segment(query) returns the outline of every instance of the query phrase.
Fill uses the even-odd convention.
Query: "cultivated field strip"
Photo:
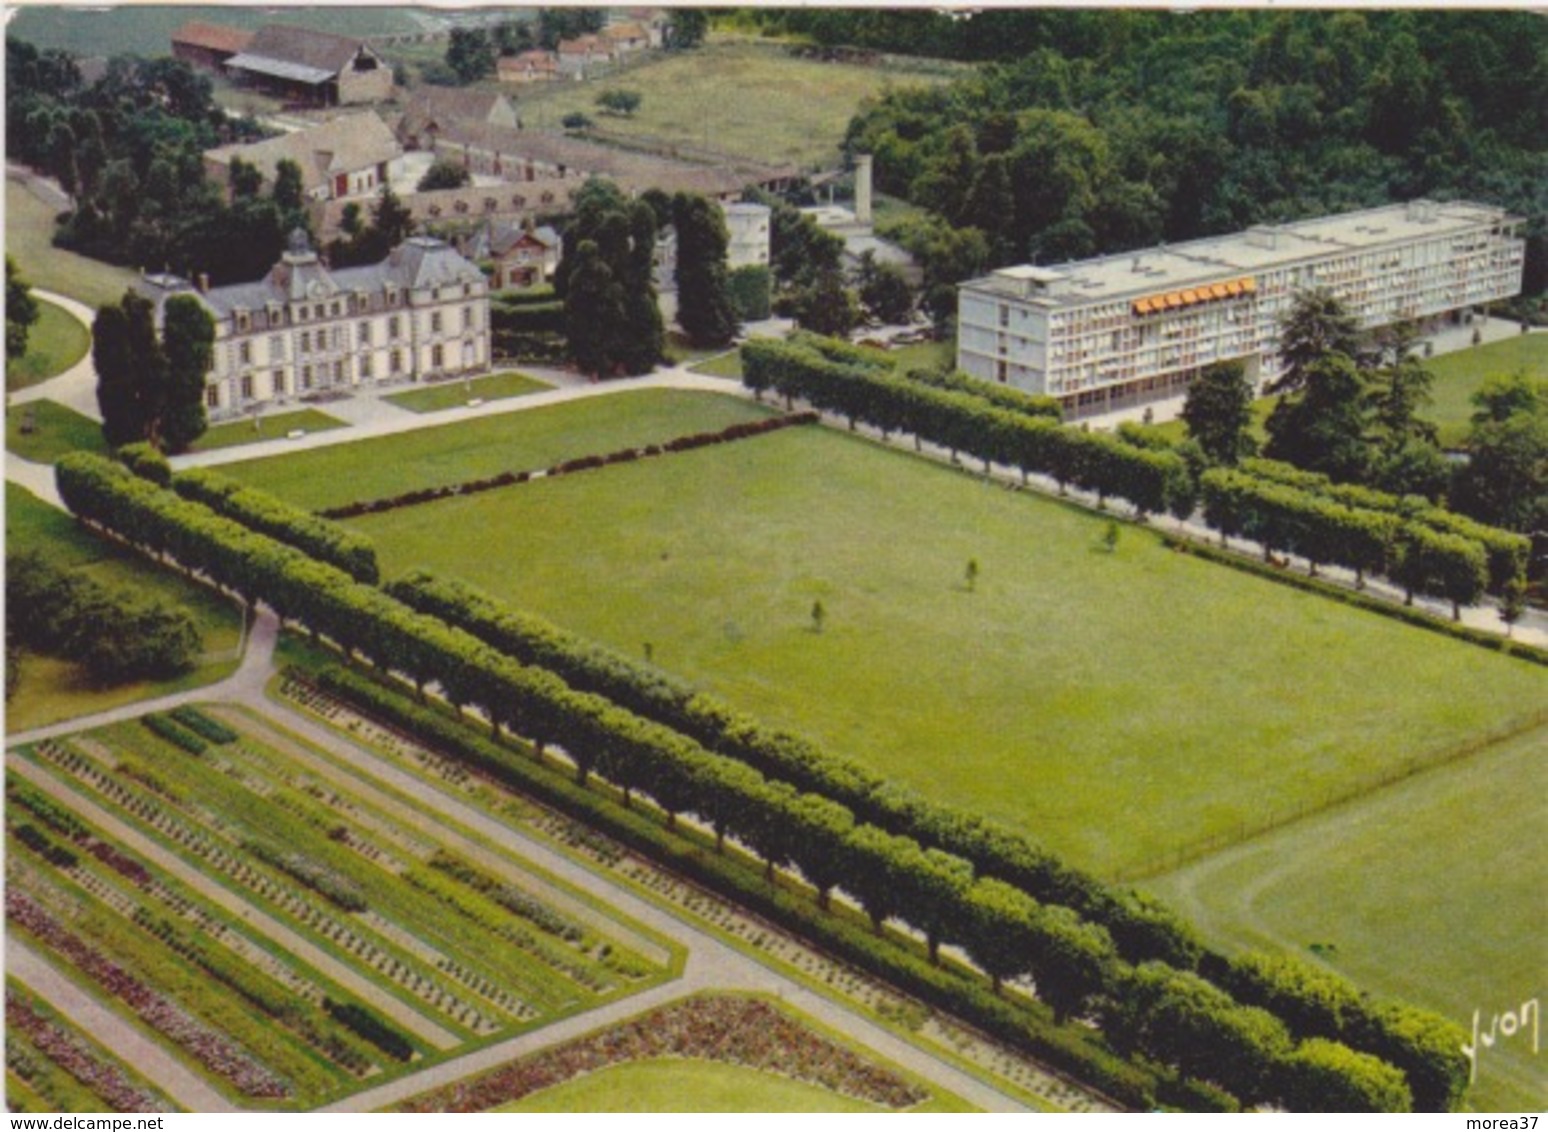
[[[27,944],[13,935],[6,940],[5,961],[7,973],[71,1020],[74,1025],[113,1050],[120,1059],[133,1066],[171,1099],[191,1112],[234,1112],[234,1105],[203,1078],[129,1022],[98,1001]]]
[[[402,1063],[633,994],[654,982],[673,960],[670,950],[379,786],[361,780],[293,738],[241,712],[193,713],[194,739],[163,719],[109,725],[87,734],[40,742],[14,750],[7,832],[12,925],[51,963],[66,957],[109,991],[120,977],[140,996],[153,995],[215,1045],[255,1051],[246,1096],[291,1105],[321,1104]]]
[[[228,723],[247,730],[332,785],[368,801],[372,807],[410,832],[433,822],[440,843],[471,862],[528,892],[531,896],[572,919],[609,936],[653,964],[665,966],[672,960],[669,948],[616,921],[513,860],[476,839],[458,833],[448,825],[399,800],[356,774],[305,748],[264,723],[234,709],[224,708],[210,712]],[[375,727],[366,720],[361,726]]]

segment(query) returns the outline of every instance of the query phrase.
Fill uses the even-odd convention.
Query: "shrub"
[[[191,706],[185,705],[173,709],[169,714],[175,721],[209,741],[221,745],[228,744],[237,740],[240,735],[223,724],[203,714]]]
[[[341,1003],[325,997],[323,1006],[330,1016],[349,1029],[399,1061],[408,1061],[414,1056],[414,1049],[406,1037],[364,1006],[353,1003]]]
[[[139,717],[141,722],[147,729],[190,754],[201,757],[207,751],[207,745],[201,737],[186,728],[169,716],[153,713]]]

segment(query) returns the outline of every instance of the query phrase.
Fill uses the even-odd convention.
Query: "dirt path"
[[[418,1013],[401,1000],[204,873],[134,829],[43,768],[15,758],[8,763],[8,772],[23,778],[102,829],[109,836],[198,893],[204,899],[238,918],[244,925],[279,946],[436,1048],[449,1049],[461,1044],[462,1039]]]
[[[177,1103],[192,1112],[223,1113],[239,1110],[210,1084],[112,1010],[108,1009],[21,940],[11,935],[5,945],[6,974],[16,978],[146,1078]]]

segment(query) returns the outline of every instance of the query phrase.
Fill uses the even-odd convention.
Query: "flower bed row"
[[[561,462],[541,471],[503,472],[493,476],[439,487],[420,489],[389,497],[351,503],[317,512],[323,519],[344,519],[442,500],[450,497],[474,494],[503,487],[526,483],[535,478],[548,478],[739,440],[793,426],[813,423],[820,419],[815,411],[803,411],[755,421],[738,423],[717,431],[691,434],[673,439],[659,445],[653,444],[638,448],[629,448],[602,455],[590,455]]]
[[[210,1071],[232,1083],[245,1096],[274,1100],[290,1096],[288,1085],[248,1053],[130,974],[65,928],[27,895],[13,888],[7,891],[5,900],[7,918],[64,957],[128,1007],[149,1026],[183,1048]]]
[[[30,1002],[7,987],[5,999],[5,1018],[8,1029],[24,1036],[43,1054],[119,1112],[166,1112],[175,1111],[164,1099],[133,1084],[123,1068],[99,1057],[94,1049],[78,1036],[35,1010]]]
[[[907,1109],[928,1099],[928,1093],[889,1070],[824,1037],[764,1001],[731,996],[696,997],[660,1008],[608,1030],[575,1040],[468,1081],[459,1082],[411,1100],[401,1107],[410,1112],[482,1112],[562,1083],[580,1075],[635,1061],[674,1057],[718,1062],[781,1075],[889,1109]]]

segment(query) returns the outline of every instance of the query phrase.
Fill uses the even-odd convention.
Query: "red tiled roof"
[[[171,42],[175,45],[179,44],[235,54],[245,50],[255,34],[249,30],[191,20],[171,35]]]

